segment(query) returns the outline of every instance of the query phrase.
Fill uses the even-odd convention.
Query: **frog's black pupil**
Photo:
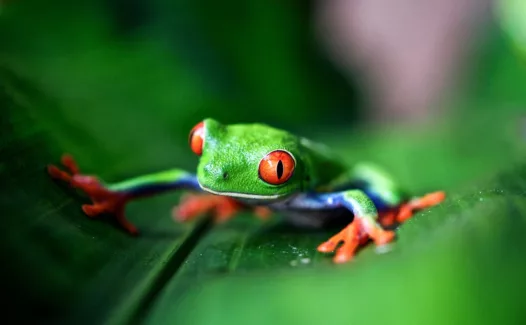
[[[283,164],[281,160],[280,159],[277,165],[277,173],[278,179],[282,179],[281,178],[283,175]]]

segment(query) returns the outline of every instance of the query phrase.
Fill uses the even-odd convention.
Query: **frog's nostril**
[[[229,177],[229,173],[222,167],[224,166],[218,166],[211,164],[206,164],[203,169],[204,175],[206,177],[210,179],[214,179],[218,181],[227,180]]]

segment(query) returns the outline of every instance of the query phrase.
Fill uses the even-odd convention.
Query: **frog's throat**
[[[271,200],[280,198],[286,195],[287,194],[265,195],[261,195],[244,193],[230,192],[220,192],[212,190],[203,186],[203,185],[199,184],[202,189],[207,192],[218,195],[231,197],[238,198],[254,199],[259,200]]]

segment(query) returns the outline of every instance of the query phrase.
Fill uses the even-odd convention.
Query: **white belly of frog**
[[[297,209],[275,210],[275,212],[285,217],[285,221],[297,227],[306,228],[321,228],[333,224],[349,224],[353,219],[353,213],[344,208],[339,208],[337,209],[309,210],[305,209]]]

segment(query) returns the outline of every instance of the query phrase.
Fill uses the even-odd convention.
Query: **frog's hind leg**
[[[401,205],[396,216],[396,223],[402,223],[411,218],[415,212],[424,209],[431,207],[440,203],[445,199],[445,192],[441,191],[431,193],[427,194],[421,197],[414,198],[407,202]]]

